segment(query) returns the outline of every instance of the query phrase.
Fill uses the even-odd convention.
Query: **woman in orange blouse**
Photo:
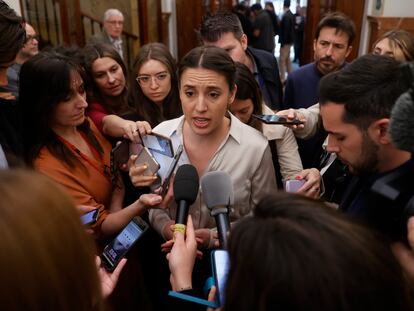
[[[82,76],[83,71],[71,59],[53,52],[39,54],[24,64],[21,71],[20,84],[20,100],[24,121],[24,130],[23,139],[25,148],[24,153],[27,164],[47,175],[65,188],[78,205],[94,206],[100,210],[98,221],[92,229],[105,235],[119,231],[135,216],[144,213],[148,206],[159,204],[161,200],[160,196],[153,194],[144,195],[127,207],[122,208],[122,204],[124,193],[123,185],[119,185],[119,178],[110,175],[109,168],[111,145],[99,132],[91,121],[85,117],[85,108],[88,106]]]

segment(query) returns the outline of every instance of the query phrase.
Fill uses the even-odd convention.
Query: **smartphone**
[[[162,189],[160,195],[164,197],[168,190],[169,184],[172,176],[177,166],[179,160],[183,151],[183,146],[180,144],[176,152],[173,160],[161,185]]]
[[[225,298],[225,290],[228,272],[229,272],[230,263],[228,251],[224,250],[215,250],[211,253],[212,259],[213,275],[215,283],[217,290],[217,298],[219,306],[223,306]]]
[[[118,144],[111,150],[110,161],[110,165],[111,173],[114,173],[120,166],[121,165],[127,163],[129,159],[130,153],[130,141],[125,139],[126,140],[123,140]]]
[[[148,228],[149,226],[142,218],[138,217],[134,217],[128,224],[116,237],[116,238],[105,247],[100,257],[101,257],[102,266],[108,271],[112,272],[115,269],[119,262],[133,246]]]
[[[140,165],[145,164],[147,165],[147,169],[143,173],[143,175],[150,176],[154,175],[160,169],[160,165],[159,164],[148,149],[149,148],[143,147],[138,155],[138,156],[135,162],[136,165]]]
[[[81,216],[81,221],[83,225],[88,226],[93,224],[96,223],[97,220],[99,215],[99,209],[95,209],[93,210],[88,212]]]
[[[260,115],[252,114],[253,117],[267,124],[273,124],[292,125],[296,125],[303,124],[303,121],[298,120],[300,119],[295,119],[291,120],[284,116],[272,115]]]
[[[171,139],[168,137],[153,132],[153,133],[141,137],[142,144],[146,147],[152,152],[156,152],[172,158],[174,155],[174,153]]]
[[[285,191],[288,192],[292,193],[296,192],[304,185],[306,181],[304,180],[287,180],[285,184]]]

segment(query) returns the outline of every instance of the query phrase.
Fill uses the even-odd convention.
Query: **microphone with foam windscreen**
[[[177,172],[175,176],[173,186],[174,198],[177,203],[176,222],[174,229],[174,231],[179,231],[184,233],[188,215],[190,205],[194,203],[197,197],[199,189],[199,179],[198,174],[194,166],[187,164],[185,164],[178,167]]]
[[[389,129],[390,136],[392,141],[397,148],[403,150],[408,151],[414,154],[414,104],[412,94],[413,90],[408,92],[404,93],[399,97],[394,106],[391,113],[391,119]]]
[[[389,132],[392,141],[397,148],[409,152],[414,153],[414,130],[413,132],[414,124],[414,62],[410,63],[405,63],[400,67],[404,76],[404,83],[407,83],[410,88],[407,92],[403,93],[397,100],[392,110],[390,119]]]
[[[230,177],[228,173],[220,171],[216,171],[212,172],[209,172],[204,175],[201,180],[201,185],[204,201],[207,207],[210,211],[211,216],[215,217],[220,245],[221,248],[227,248],[227,233],[230,229],[229,212],[230,207],[232,206],[234,202],[233,185]]]

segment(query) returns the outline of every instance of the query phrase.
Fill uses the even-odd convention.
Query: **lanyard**
[[[101,160],[103,167],[104,168],[101,168],[95,164],[92,160],[74,145],[61,136],[57,135],[58,139],[63,143],[71,150],[76,154],[78,155],[97,171],[108,180],[111,182],[111,179],[109,174],[108,173],[108,168],[104,163],[102,156],[88,141],[84,135],[84,133],[80,132],[81,136],[91,150],[94,155],[97,159]]]

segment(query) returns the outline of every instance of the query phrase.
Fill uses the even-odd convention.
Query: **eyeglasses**
[[[169,73],[167,72],[162,72],[155,75],[141,75],[136,78],[136,80],[139,84],[140,86],[144,87],[149,86],[153,79],[157,84],[162,84],[166,79],[169,75]]]
[[[123,21],[107,21],[107,23],[113,26],[118,25],[122,26],[124,23]]]
[[[26,43],[34,40],[39,41],[39,35],[27,35],[26,38]]]

